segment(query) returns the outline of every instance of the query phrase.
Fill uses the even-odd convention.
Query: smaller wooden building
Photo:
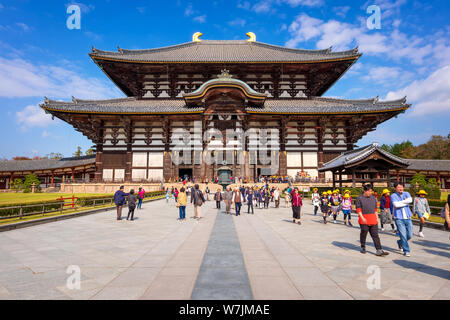
[[[363,183],[368,182],[375,183],[386,182],[390,187],[391,183],[391,171],[407,168],[410,164],[407,159],[400,158],[390,153],[379,147],[377,143],[376,143],[354,150],[342,153],[340,156],[324,164],[324,166],[319,168],[319,172],[332,171],[333,189],[338,184],[341,189],[343,183],[351,182],[353,187],[358,183]]]
[[[93,181],[96,169],[95,155],[78,157],[64,158],[59,160],[53,159],[31,160],[24,160],[4,161],[0,162],[0,189],[10,189],[10,183],[16,179],[24,179],[27,174],[35,174],[41,182],[41,187],[53,187],[62,182],[88,182]]]

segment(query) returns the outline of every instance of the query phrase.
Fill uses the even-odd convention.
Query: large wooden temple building
[[[192,42],[160,48],[141,50],[127,50],[119,48],[117,52],[104,51],[93,48],[90,57],[127,97],[108,100],[84,100],[73,98],[70,103],[46,99],[41,106],[46,112],[70,124],[96,144],[95,181],[161,181],[189,175],[198,181],[217,178],[218,168],[226,166],[232,170],[232,175],[251,181],[261,175],[293,176],[302,170],[314,178],[325,179],[325,173],[317,170],[324,164],[346,151],[352,150],[356,142],[379,124],[405,111],[409,106],[404,99],[393,101],[379,101],[378,99],[352,100],[321,97],[361,56],[357,49],[335,53],[332,49],[318,50],[299,50],[257,42],[252,37],[248,40],[200,40],[197,35]],[[269,137],[253,139],[251,134],[246,134],[243,139],[230,137],[226,131],[260,133],[271,129]],[[177,149],[180,140],[192,147],[189,151]],[[272,161],[269,165],[261,156],[261,148]],[[263,141],[271,140],[270,148],[262,147]],[[270,166],[276,161],[275,170]]]

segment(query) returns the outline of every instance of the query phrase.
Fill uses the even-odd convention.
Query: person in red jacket
[[[298,220],[297,222],[300,226],[301,224],[300,217],[300,213],[302,205],[302,199],[300,194],[298,188],[294,188],[294,189],[292,192],[292,203],[293,219],[293,223],[296,223],[296,220]]]
[[[356,210],[359,216],[359,222],[361,230],[360,235],[361,253],[365,254],[366,252],[365,246],[366,242],[367,234],[370,233],[374,243],[376,250],[376,256],[384,256],[389,254],[382,250],[381,242],[378,233],[378,229],[377,200],[372,194],[373,188],[371,184],[366,184],[362,186],[364,191],[356,200]]]

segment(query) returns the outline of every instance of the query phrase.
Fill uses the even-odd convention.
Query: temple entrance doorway
[[[191,168],[180,168],[179,171],[178,175],[179,177],[180,178],[184,180],[184,179],[188,179],[192,180],[193,173],[193,169]]]

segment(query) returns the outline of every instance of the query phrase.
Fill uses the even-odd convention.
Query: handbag
[[[430,213],[429,212],[425,212],[423,216],[424,219],[427,220],[429,219],[430,215]]]

